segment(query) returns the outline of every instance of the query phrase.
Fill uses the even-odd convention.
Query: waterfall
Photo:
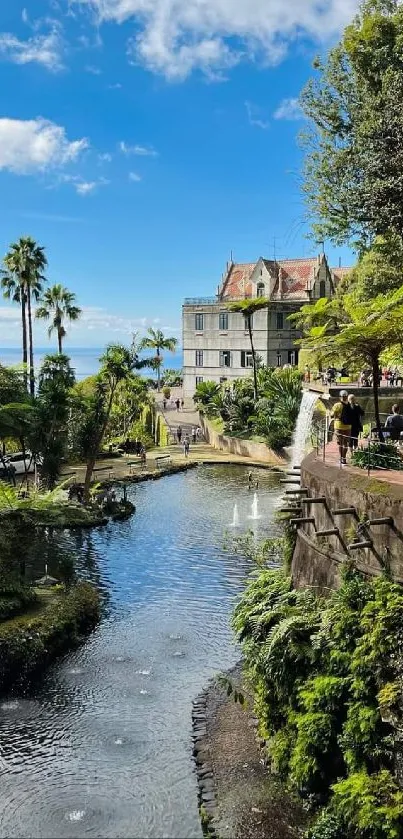
[[[301,403],[294,433],[292,445],[290,451],[290,461],[292,466],[299,466],[305,454],[311,426],[315,405],[318,399],[318,394],[309,390],[303,390]]]

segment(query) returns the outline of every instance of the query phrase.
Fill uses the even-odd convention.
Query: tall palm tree
[[[75,303],[76,299],[76,295],[60,284],[56,284],[46,290],[41,300],[41,304],[36,313],[36,318],[48,320],[52,317],[52,321],[48,329],[49,338],[52,335],[53,331],[57,331],[58,347],[58,351],[60,355],[63,353],[62,341],[66,334],[64,323],[65,319],[70,322],[78,320],[82,311]]]
[[[177,339],[172,337],[169,338],[165,336],[161,330],[154,330],[151,326],[148,330],[148,335],[144,337],[140,343],[140,349],[152,349],[156,351],[156,358],[153,365],[157,370],[158,391],[160,391],[161,371],[162,363],[161,350],[166,350],[174,353],[178,343]]]
[[[32,299],[38,300],[44,283],[46,279],[43,273],[47,265],[47,260],[44,249],[40,246],[30,237],[21,237],[18,242],[12,244],[3,261],[4,268],[1,272],[2,278],[1,282],[4,297],[20,304],[21,309],[23,351],[23,362],[27,371],[29,351],[29,367],[30,395],[34,396],[35,386],[33,338],[32,331]],[[25,382],[27,377],[25,372]]]
[[[258,388],[257,367],[256,354],[253,341],[252,321],[254,313],[262,309],[268,308],[270,302],[268,298],[259,297],[261,298],[245,299],[236,301],[228,305],[228,309],[233,312],[241,313],[245,319],[248,331],[250,341],[252,357],[254,384],[254,397],[256,401],[258,397]]]

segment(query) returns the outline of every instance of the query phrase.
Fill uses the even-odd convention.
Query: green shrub
[[[84,635],[96,625],[100,612],[100,598],[97,590],[88,583],[80,583],[65,594],[61,594],[49,605],[36,615],[13,619],[12,623],[7,622],[0,624],[0,693],[4,692],[14,681],[22,680],[43,666],[59,654],[78,643]]]
[[[375,443],[371,442],[369,450],[367,447],[359,447],[352,455],[351,460],[351,464],[367,470],[369,465],[371,469],[399,470],[403,470],[403,462],[397,451],[396,446],[391,443]]]
[[[259,733],[266,739],[269,756],[277,770],[306,797],[313,807],[327,802],[308,834],[311,839],[396,839],[403,836],[403,795],[393,774],[394,756],[394,730],[403,728],[403,713],[400,688],[403,666],[399,641],[403,636],[403,588],[385,577],[366,579],[348,562],[344,568],[341,587],[324,600],[309,590],[294,590],[290,579],[281,571],[264,570],[254,574],[234,612],[233,625],[242,644],[246,672],[255,694],[255,710],[259,724]]]

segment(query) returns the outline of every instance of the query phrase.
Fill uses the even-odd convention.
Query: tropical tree
[[[156,351],[156,358],[154,362],[155,369],[157,369],[157,373],[158,391],[160,391],[161,371],[163,360],[161,356],[161,350],[164,350],[174,352],[178,343],[177,339],[172,337],[166,337],[161,330],[155,330],[149,327],[147,336],[144,337],[140,343],[140,349],[151,349]]]
[[[257,311],[268,308],[270,302],[268,298],[259,297],[261,298],[247,299],[233,302],[227,306],[230,311],[242,314],[246,322],[251,347],[254,385],[254,397],[256,401],[258,398],[258,386],[257,371],[258,367],[257,358],[254,346],[253,337],[253,328],[252,324],[253,320],[253,316]]]
[[[401,104],[403,97],[403,64],[402,60],[403,8],[399,0],[364,0],[358,14],[345,30],[340,42],[329,54],[325,62],[315,61],[317,78],[310,81],[302,96],[302,106],[311,123],[304,136],[307,153],[305,168],[305,190],[309,211],[317,221],[314,229],[316,240],[331,239],[339,243],[357,239],[364,248],[378,235],[388,235],[391,231],[403,238],[403,115]]]
[[[23,363],[27,369],[29,351],[29,368],[30,394],[34,397],[35,387],[34,356],[32,326],[32,299],[37,301],[42,291],[43,285],[46,279],[43,273],[47,265],[47,259],[43,247],[39,246],[31,237],[25,237],[12,244],[3,261],[4,268],[1,273],[2,277],[1,283],[4,297],[20,304],[21,310],[23,353]]]
[[[86,460],[86,471],[84,485],[84,501],[89,500],[91,482],[96,460],[100,450],[109,422],[114,400],[118,387],[130,378],[134,370],[145,366],[145,362],[140,360],[134,350],[118,344],[110,344],[101,358],[101,369],[96,381],[93,393],[86,397],[78,397],[76,407],[77,426],[76,445]]]
[[[27,481],[26,455],[27,447],[27,439],[32,431],[34,423],[35,411],[32,405],[25,403],[10,403],[0,407],[0,438],[3,442],[7,439],[12,438],[16,439],[20,444],[24,462],[25,478]],[[3,455],[0,456],[4,467],[4,460]]]
[[[66,334],[66,330],[64,324],[66,320],[70,322],[78,320],[82,311],[76,304],[76,295],[60,284],[56,284],[46,290],[41,300],[41,304],[36,311],[36,318],[48,320],[52,319],[48,332],[49,338],[56,330],[58,342],[58,352],[62,355],[62,341]]]
[[[197,384],[195,393],[193,397],[194,401],[199,408],[208,408],[214,399],[220,395],[221,391],[221,385],[212,381],[204,381]]]
[[[357,363],[371,368],[373,380],[373,393],[375,420],[382,440],[382,434],[379,407],[379,364],[381,354],[390,347],[403,342],[403,286],[394,292],[386,295],[380,295],[369,301],[359,301],[354,293],[344,295],[342,300],[328,300],[325,309],[317,304],[303,307],[299,315],[299,325],[305,332],[305,336],[301,341],[302,345],[330,361],[351,358]],[[315,325],[315,308],[318,308],[320,325]],[[327,322],[324,317],[327,310],[328,316]],[[309,324],[306,330],[304,321]]]
[[[75,382],[74,372],[71,367],[69,358],[65,354],[46,355],[39,373],[38,396],[35,403],[35,421],[30,437],[30,442],[33,453],[41,455],[41,477],[48,489],[53,489],[60,474],[60,468],[67,451],[68,435],[71,401],[71,390]]]

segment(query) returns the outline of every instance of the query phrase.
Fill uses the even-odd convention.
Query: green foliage
[[[23,402],[27,400],[27,395],[24,383],[24,376],[23,371],[17,368],[7,367],[0,364],[0,406],[10,403]]]
[[[350,563],[345,566],[341,587],[324,601],[310,590],[293,590],[291,579],[282,572],[265,569],[254,574],[234,613],[233,626],[242,645],[247,674],[255,691],[255,711],[259,720],[259,731],[266,740],[268,753],[276,769],[315,805],[326,800],[327,806],[319,815],[309,834],[310,839],[393,839],[403,834],[403,796],[392,773],[394,754],[394,731],[402,727],[401,682],[401,639],[403,630],[403,589],[386,578],[364,579]]]
[[[40,319],[51,320],[48,332],[49,338],[55,330],[57,336],[59,353],[62,354],[62,343],[63,339],[66,335],[66,330],[64,324],[66,321],[73,322],[79,319],[82,310],[76,304],[76,295],[60,284],[56,284],[45,291],[41,299],[40,304],[36,311],[36,317]]]
[[[8,573],[0,569],[0,622],[8,619],[25,611],[37,602],[37,596],[33,589],[27,586],[21,578],[15,574]]]
[[[371,442],[369,448],[361,446],[353,452],[351,460],[352,465],[365,469],[369,467],[388,470],[403,470],[403,462],[397,450],[396,446],[391,443]]]
[[[315,232],[317,241],[330,238],[339,243],[357,238],[362,248],[377,235],[388,236],[391,232],[401,237],[403,233],[402,153],[403,143],[403,119],[400,104],[403,98],[403,10],[398,0],[365,0],[354,20],[346,29],[339,44],[330,52],[324,64],[316,62],[316,78],[310,82],[302,97],[302,104],[311,124],[304,136],[307,153],[305,169],[305,190],[311,215],[316,219]]]
[[[302,392],[300,372],[290,369],[272,369],[261,366],[257,371],[257,383],[260,396],[256,401],[254,397],[254,385],[252,379],[248,378],[237,379],[221,386],[212,382],[204,382],[198,385],[194,398],[197,404],[202,407],[208,418],[219,417],[224,421],[224,432],[245,438],[262,437],[272,449],[280,449],[291,443],[292,435],[299,409]]]
[[[0,693],[8,689],[13,682],[24,679],[42,667],[56,656],[78,643],[84,634],[92,629],[98,621],[100,612],[100,599],[97,590],[87,583],[80,583],[65,594],[54,597],[38,615],[15,618],[11,623],[5,622],[0,625]]]

